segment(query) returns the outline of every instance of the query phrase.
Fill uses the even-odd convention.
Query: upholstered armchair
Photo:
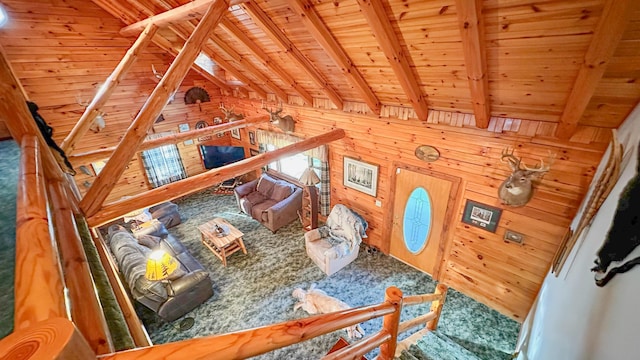
[[[359,251],[359,246],[363,238],[367,238],[366,231],[369,225],[359,214],[352,210],[341,204],[338,204],[333,207],[326,221],[326,225],[305,233],[305,245],[307,254],[316,264],[323,271],[329,276],[340,270],[357,258]]]

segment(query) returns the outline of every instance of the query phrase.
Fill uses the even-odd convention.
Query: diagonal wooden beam
[[[357,0],[360,8],[390,64],[402,88],[409,99],[418,118],[423,121],[427,120],[428,112],[428,108],[426,100],[426,96],[421,89],[416,76],[410,65],[410,54],[404,50],[387,14],[384,7],[382,0]]]
[[[622,36],[629,21],[633,8],[637,4],[637,0],[608,0],[594,32],[590,45],[585,55],[584,61],[580,68],[572,89],[560,119],[555,136],[562,139],[569,139],[574,133],[582,116],[596,89]]]
[[[192,69],[197,72],[206,79],[212,82],[222,90],[226,91],[231,92],[233,91],[232,87],[227,84],[224,79],[220,79],[215,76],[204,69],[198,65],[194,63],[192,65]],[[175,47],[170,41],[160,35],[156,35],[153,40],[153,43],[160,48],[166,51],[175,57],[179,54],[180,50]],[[239,89],[244,95],[248,97],[248,93],[245,88],[240,87]]]
[[[343,138],[346,133],[341,129],[336,129],[329,132],[265,153],[260,154],[222,167],[213,169],[201,174],[150,190],[142,194],[108,204],[100,209],[101,210],[87,220],[91,227],[99,226],[133,210],[151,206],[158,203],[194,193],[231,178],[245,174],[250,171],[257,169],[279,159]]]
[[[355,65],[316,12],[310,0],[288,0],[289,3],[300,16],[307,29],[328,54],[341,70],[343,74],[364,100],[373,113],[380,115],[381,103]]]
[[[155,24],[149,24],[145,30],[140,35],[102,86],[92,101],[87,107],[82,115],[71,131],[63,141],[60,146],[69,156],[74,150],[75,144],[86,134],[95,118],[100,114],[100,110],[106,103],[116,88],[118,86],[137,59],[139,55],[147,46],[151,41],[158,29]]]
[[[117,148],[80,203],[80,207],[87,217],[93,216],[100,208],[102,204],[113,188],[124,171],[127,164],[139,146],[143,142],[148,130],[166,105],[169,98],[178,88],[199,53],[201,48],[208,38],[208,33],[216,26],[228,7],[228,0],[216,0],[209,8],[197,27],[154,90],[130,126]]]
[[[244,128],[251,125],[267,122],[270,120],[269,115],[259,115],[246,118],[242,120],[231,122],[221,124],[174,134],[155,139],[144,141],[137,150],[138,152],[170,144],[175,144],[184,141],[217,134],[236,129]],[[75,164],[79,165],[109,158],[116,149],[116,147],[109,147],[77,154],[70,156],[70,161]]]
[[[266,99],[267,93],[259,86],[245,75],[239,71],[230,63],[210,49],[205,43],[201,51],[204,53],[219,66],[242,82],[253,91],[257,93],[259,97]],[[190,25],[182,25],[169,27],[170,30],[183,39],[187,39],[190,32]]]
[[[253,19],[254,23],[262,29],[273,41],[285,51],[287,55],[303,69],[313,80],[321,88],[323,92],[339,110],[343,109],[344,105],[343,101],[339,95],[330,85],[323,76],[302,53],[273,22],[269,16],[252,0],[241,5],[241,6],[249,15]]]
[[[484,32],[484,23],[482,15],[482,0],[456,0],[456,6],[464,53],[465,63],[476,123],[476,127],[481,128],[487,128],[490,120],[490,104],[486,55],[484,43],[485,39]]]
[[[313,97],[301,86],[284,70],[273,61],[263,50],[232,22],[226,18],[223,18],[219,26],[232,37],[244,44],[247,48],[258,60],[262,62],[264,66],[276,74],[283,81],[290,86],[292,90],[298,94],[307,104],[312,105],[313,103]]]

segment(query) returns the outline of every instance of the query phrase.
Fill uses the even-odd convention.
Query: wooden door
[[[445,251],[447,239],[447,223],[452,221],[451,217],[453,213],[455,193],[457,189],[457,181],[452,180],[448,176],[440,177],[435,174],[426,174],[402,168],[397,168],[396,173],[392,228],[390,242],[390,254],[400,260],[436,277],[439,271],[439,265]]]

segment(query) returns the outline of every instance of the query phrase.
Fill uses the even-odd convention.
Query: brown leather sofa
[[[114,225],[108,229],[108,243],[123,278],[126,282],[133,298],[152,310],[165,320],[172,321],[182,316],[210,298],[213,294],[212,283],[208,274],[201,265],[186,249],[182,243],[169,234],[164,229],[162,237],[147,235],[140,235],[137,240],[125,227]],[[145,278],[145,273],[148,253],[156,249],[164,250],[174,257],[180,265],[180,269],[173,274],[168,281],[150,281]],[[160,226],[164,227],[160,222]]]
[[[245,213],[261,223],[273,232],[297,219],[302,206],[302,189],[295,185],[284,180],[274,178],[266,174],[262,174],[259,178],[236,187],[234,191],[239,208]]]

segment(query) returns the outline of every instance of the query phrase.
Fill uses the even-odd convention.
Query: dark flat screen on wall
[[[244,159],[244,147],[226,146],[209,146],[201,145],[200,148],[201,155],[206,169],[211,169],[219,167]]]

